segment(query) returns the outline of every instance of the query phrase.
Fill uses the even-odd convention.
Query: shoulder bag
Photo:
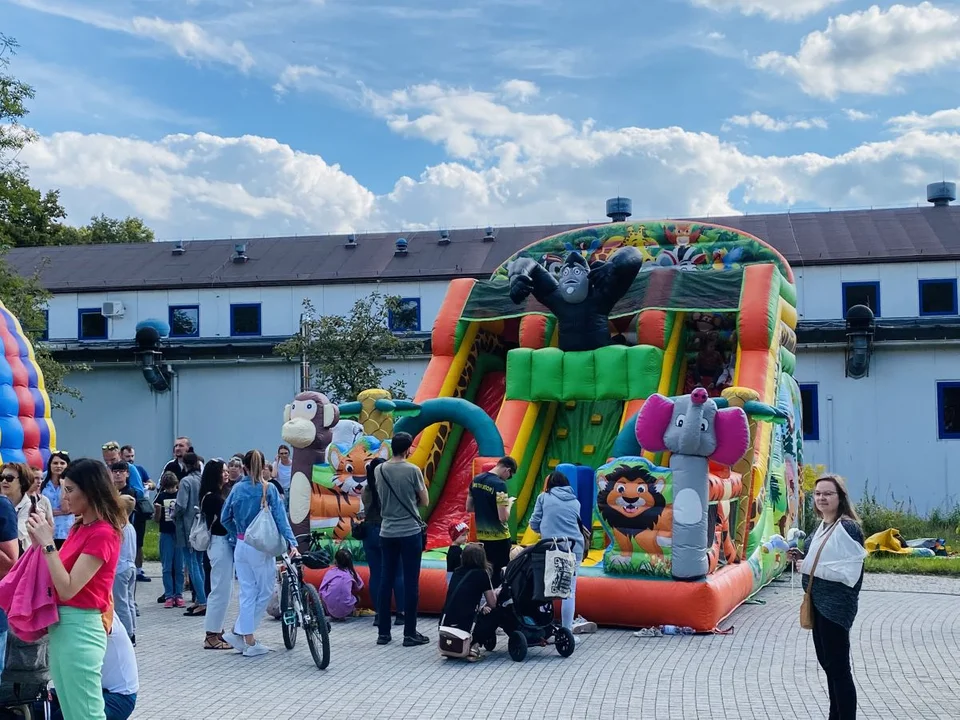
[[[591,549],[592,541],[592,531],[587,528],[578,516],[577,521],[581,534],[583,535],[584,547],[582,555],[582,561],[587,560]]]
[[[267,498],[267,484],[263,482],[263,495],[261,501],[261,510],[247,528],[244,534],[244,542],[259,551],[273,558],[287,551],[287,541],[282,536],[272,515]]]
[[[193,522],[188,538],[190,546],[197,552],[204,552],[208,550],[211,542],[211,533],[210,529],[207,525],[205,517],[202,511],[203,501],[209,493],[200,501],[200,506],[196,508],[198,512]]]
[[[383,471],[383,465],[379,465],[374,472],[376,476],[379,472],[379,477],[384,483],[394,498],[406,512],[414,518],[420,527],[422,542],[422,547],[425,552],[427,546],[427,526],[423,522],[421,517],[417,514],[413,512],[403,503],[386,478]]]
[[[814,581],[814,572],[818,563],[829,536],[840,523],[838,518],[824,534],[818,551],[810,570],[809,578],[806,591],[800,607],[800,625],[802,629],[812,630],[814,625],[814,608],[812,598],[812,588]]]

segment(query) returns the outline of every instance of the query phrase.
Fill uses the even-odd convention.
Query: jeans
[[[246,544],[243,540],[238,540],[234,556],[236,573],[239,584],[239,613],[234,629],[234,633],[241,636],[254,634],[265,613],[276,583],[276,567],[275,558],[267,555]]]
[[[561,604],[561,622],[562,626],[572,631],[575,617],[575,599],[577,579],[580,564],[578,560],[575,561],[574,573],[571,582],[570,594],[569,598],[562,599]]]
[[[362,542],[369,570],[369,578],[368,589],[374,611],[378,612],[379,602],[379,594],[383,563],[383,552],[380,535],[380,525],[369,525],[368,535]],[[398,564],[394,577],[393,593],[395,597],[397,613],[404,613],[404,603],[403,599],[404,589],[403,576]],[[387,605],[389,609],[389,599]]]
[[[116,573],[113,588],[115,609],[117,617],[123,625],[129,637],[136,634],[136,620],[134,594],[136,582],[136,570],[133,565]]]
[[[206,605],[205,578],[202,562],[201,554],[191,547],[186,547],[181,549],[184,554],[186,567],[189,573],[191,586],[196,604],[201,605]]]
[[[0,649],[3,649],[0,652],[0,675],[2,675],[5,666],[5,662],[7,642],[7,637],[9,626],[6,613],[0,608]]]
[[[829,620],[814,608],[813,638],[818,662],[826,674],[829,694],[830,706],[828,720],[855,720],[857,708],[857,694],[850,663],[850,647],[849,630]]]
[[[212,588],[207,600],[207,608],[205,618],[205,631],[219,633],[223,631],[225,617],[232,594],[234,574],[234,552],[226,536],[219,536],[213,535],[207,553],[211,566],[211,582]]]
[[[417,611],[418,607],[420,566],[423,549],[421,532],[415,534],[398,538],[380,538],[383,552],[383,568],[379,594],[378,607],[389,608],[398,566],[402,569],[404,589],[403,593],[404,621],[404,637],[416,636],[417,630]],[[391,618],[389,613],[383,611],[379,616],[379,635],[390,636]]]
[[[164,592],[166,599],[181,598],[183,593],[183,556],[182,549],[176,545],[175,535],[161,532],[159,544],[161,558]]]

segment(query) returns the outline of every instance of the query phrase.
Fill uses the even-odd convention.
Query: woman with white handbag
[[[270,650],[256,639],[254,634],[264,614],[274,588],[274,581],[276,570],[275,557],[286,551],[295,557],[298,553],[296,539],[293,533],[282,501],[276,488],[262,478],[264,455],[258,450],[251,450],[243,457],[244,477],[234,485],[221,510],[220,522],[231,536],[236,538],[234,557],[236,573],[239,584],[239,614],[233,630],[223,634],[223,639],[246,657],[254,657],[267,654]]]
[[[837,475],[825,475],[816,481],[814,491],[814,510],[823,521],[808,542],[805,555],[796,550],[789,551],[793,560],[804,558],[800,569],[805,595],[801,610],[801,626],[812,631],[818,662],[826,674],[830,701],[829,720],[855,720],[857,708],[857,694],[850,663],[850,631],[858,610],[858,600],[863,578],[864,538],[859,519],[851,503],[845,481]]]

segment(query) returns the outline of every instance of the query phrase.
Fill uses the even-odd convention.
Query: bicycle
[[[329,625],[323,603],[317,591],[311,584],[304,582],[302,570],[304,559],[302,555],[292,558],[285,552],[281,557],[283,565],[280,601],[283,642],[288,651],[294,649],[299,627],[304,629],[311,654],[318,669],[323,670],[328,667],[330,659]]]

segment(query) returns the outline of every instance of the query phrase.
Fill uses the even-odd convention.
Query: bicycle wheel
[[[281,587],[280,604],[283,640],[285,647],[289,650],[294,649],[297,638],[297,627],[298,615],[295,611],[294,602],[289,575],[284,574]]]
[[[303,625],[310,650],[317,667],[321,670],[327,669],[330,659],[330,647],[328,626],[323,605],[316,589],[311,584],[304,582],[301,591],[303,617]]]

